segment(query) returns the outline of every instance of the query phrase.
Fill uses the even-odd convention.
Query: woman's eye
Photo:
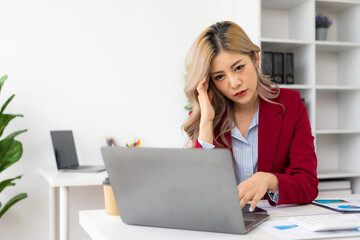
[[[220,80],[223,78],[223,75],[217,75],[214,79],[219,81]]]
[[[238,71],[242,70],[243,69],[245,65],[240,65],[236,67],[235,70]]]

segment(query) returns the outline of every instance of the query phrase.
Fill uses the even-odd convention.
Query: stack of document
[[[261,200],[257,206],[267,210],[271,217],[270,219],[259,226],[259,228],[281,239],[318,239],[325,238],[348,237],[360,237],[360,229],[357,227],[360,226],[360,199],[352,197],[353,198],[324,199],[326,198],[316,199],[313,204],[305,205],[295,205],[297,204],[282,205],[273,207],[269,205],[267,201]],[[285,220],[271,220],[271,218],[275,218],[277,217],[281,217]],[[344,213],[351,213],[349,214],[342,214]]]
[[[360,236],[360,232],[358,228],[343,230],[321,231],[312,231],[300,226],[299,224],[295,224],[289,217],[289,220],[282,220],[278,221],[272,220],[267,221],[259,226],[259,228],[279,238],[284,239],[317,239],[326,238],[347,237],[351,237]],[[331,216],[339,218],[338,220],[343,222],[346,221],[351,222],[360,220],[358,216],[353,214],[349,215],[340,214],[336,214]]]

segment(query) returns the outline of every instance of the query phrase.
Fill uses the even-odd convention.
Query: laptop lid
[[[101,151],[115,196],[121,217],[124,223],[137,225],[161,227],[242,234],[266,219],[268,214],[245,214],[252,222],[250,227],[245,227],[243,213],[239,201],[231,153],[228,149],[203,150],[199,149],[165,149],[143,148],[103,147]]]
[[[65,169],[78,166],[79,165],[74,141],[73,134],[71,130],[66,130],[64,131],[50,131],[53,146],[54,150],[57,167],[60,171],[60,169]]]

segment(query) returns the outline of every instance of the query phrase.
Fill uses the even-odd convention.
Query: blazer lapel
[[[258,133],[258,171],[264,171],[268,172],[272,170],[272,168],[275,158],[279,140],[283,118],[283,110],[281,105],[270,103],[260,98],[259,118]]]

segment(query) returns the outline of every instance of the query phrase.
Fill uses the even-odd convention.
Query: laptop
[[[264,211],[251,213],[241,209],[238,196],[236,181],[231,152],[227,149],[215,149],[211,150],[195,149],[171,149],[145,148],[103,147],[101,151],[114,193],[122,221],[127,224],[135,225],[194,230],[238,234],[244,234],[266,220],[270,216]]]
[[[105,170],[105,165],[99,166],[79,166],[76,150],[72,131],[67,130],[65,131],[50,131],[53,146],[58,170],[72,172],[100,172]]]

